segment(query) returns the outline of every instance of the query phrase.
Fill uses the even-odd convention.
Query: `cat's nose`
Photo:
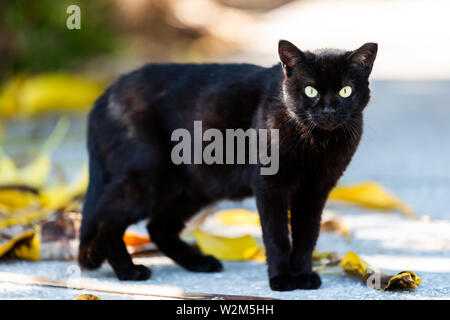
[[[321,111],[326,115],[331,115],[336,113],[336,111],[333,107],[327,106]]]

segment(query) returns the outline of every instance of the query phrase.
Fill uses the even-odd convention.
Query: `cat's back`
[[[154,81],[152,80],[169,81],[176,80],[176,82],[181,82],[189,80],[199,80],[203,82],[208,82],[214,79],[225,81],[228,80],[236,80],[236,77],[245,77],[251,75],[251,74],[265,69],[265,68],[257,65],[245,63],[150,63],[130,73],[130,75],[140,74],[145,77],[151,77],[147,80]]]
[[[177,127],[185,127],[186,123],[195,120],[200,120],[207,114],[214,114],[214,118],[232,122],[235,115],[239,113],[241,117],[248,115],[247,124],[267,87],[266,81],[270,78],[270,69],[251,64],[200,64],[154,63],[143,67],[120,77],[108,90],[108,100],[106,112],[113,112],[121,115],[120,118],[128,123],[133,123],[137,120],[141,121],[155,119],[170,129]]]
[[[115,84],[116,89],[138,87],[149,89],[152,93],[160,91],[168,92],[169,90],[174,91],[193,92],[202,90],[208,87],[212,87],[218,85],[229,85],[233,83],[241,83],[253,78],[259,73],[263,72],[265,68],[256,65],[248,64],[220,64],[214,63],[204,64],[188,63],[184,64],[180,63],[156,63],[152,64],[148,64],[141,68],[120,77]]]

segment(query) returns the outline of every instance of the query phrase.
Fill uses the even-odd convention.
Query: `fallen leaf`
[[[260,221],[258,213],[251,211],[243,209],[226,209],[228,210],[223,210],[216,212],[214,216],[217,222],[224,225],[260,225]]]
[[[321,226],[320,229],[321,231],[330,232],[335,232],[341,234],[345,238],[347,242],[350,241],[350,228],[337,218],[331,218],[329,219],[321,222]]]
[[[148,244],[151,242],[149,237],[136,234],[130,231],[128,231],[124,234],[123,239],[124,243],[125,241],[126,246],[130,246],[134,247],[143,245]]]
[[[340,264],[343,270],[349,275],[358,277],[364,284],[371,288],[383,291],[392,290],[413,290],[420,284],[421,278],[411,271],[403,271],[395,275],[391,275],[378,271],[363,260],[354,252],[347,252],[341,260]]]
[[[17,115],[24,116],[32,116],[41,113],[55,111],[69,111],[88,110],[92,104],[101,94],[104,91],[105,85],[78,75],[65,73],[47,73],[28,77],[22,76],[11,79],[10,82],[6,83],[0,91],[0,115],[7,116]]]
[[[214,219],[220,224],[226,226],[241,226],[245,225],[260,226],[260,219],[258,214],[259,213],[243,209],[228,209],[219,211],[214,214]],[[336,218],[332,218],[327,220],[326,220],[321,223],[321,230],[328,232],[336,232],[344,236],[348,242],[350,239],[350,231],[349,227]],[[288,215],[290,218],[290,211],[288,211]]]
[[[20,259],[32,260],[34,261],[39,260],[39,239],[38,232],[31,225],[24,225],[17,223],[12,223],[11,221],[10,225],[3,224],[0,228],[0,258],[6,255],[10,255]]]
[[[94,295],[90,294],[83,294],[78,296],[73,300],[101,300],[100,298]]]
[[[23,75],[19,75],[14,77],[6,83],[3,86],[0,90],[0,117],[3,117],[15,115],[18,111],[18,105],[17,101],[22,83],[25,78]]]
[[[40,208],[41,206],[39,195],[31,191],[27,190],[22,190],[14,188],[5,188],[0,188],[0,212],[7,214],[13,212],[32,208],[36,210]]]
[[[388,192],[376,182],[367,182],[358,184],[346,186],[338,186],[332,190],[329,196],[329,200],[334,200],[347,202],[362,206],[367,208],[386,211],[393,210],[397,210],[410,217],[416,217],[416,215],[408,205],[402,202]]]
[[[258,243],[252,236],[246,235],[234,238],[230,238],[209,234],[197,228],[194,233],[197,245],[204,254],[212,255],[219,259],[226,260],[244,260],[261,259],[261,250],[263,250],[263,246]]]
[[[29,240],[30,241],[20,243],[20,245],[16,244],[13,250],[12,254],[15,258],[20,259],[27,260],[36,261],[40,260],[40,243],[39,230],[35,230],[34,234],[33,235]]]

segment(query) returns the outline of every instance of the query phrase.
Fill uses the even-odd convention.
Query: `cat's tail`
[[[91,257],[90,246],[97,232],[96,206],[105,189],[106,183],[106,174],[105,169],[101,155],[98,141],[99,135],[97,132],[101,119],[98,119],[98,111],[106,108],[108,94],[105,94],[97,100],[89,116],[88,123],[87,143],[89,159],[89,181],[82,212],[82,220],[80,232],[80,242],[78,259],[81,266],[88,269],[96,269],[102,264],[103,260],[99,257]]]

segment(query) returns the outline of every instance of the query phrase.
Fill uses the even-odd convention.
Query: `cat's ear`
[[[280,40],[278,44],[278,51],[280,59],[282,63],[284,72],[286,76],[290,76],[291,70],[296,64],[300,63],[305,60],[305,56],[303,52],[290,42],[286,40]]]
[[[349,62],[360,67],[369,75],[372,69],[377,53],[378,45],[375,43],[366,43],[358,49],[354,51],[349,55]]]

